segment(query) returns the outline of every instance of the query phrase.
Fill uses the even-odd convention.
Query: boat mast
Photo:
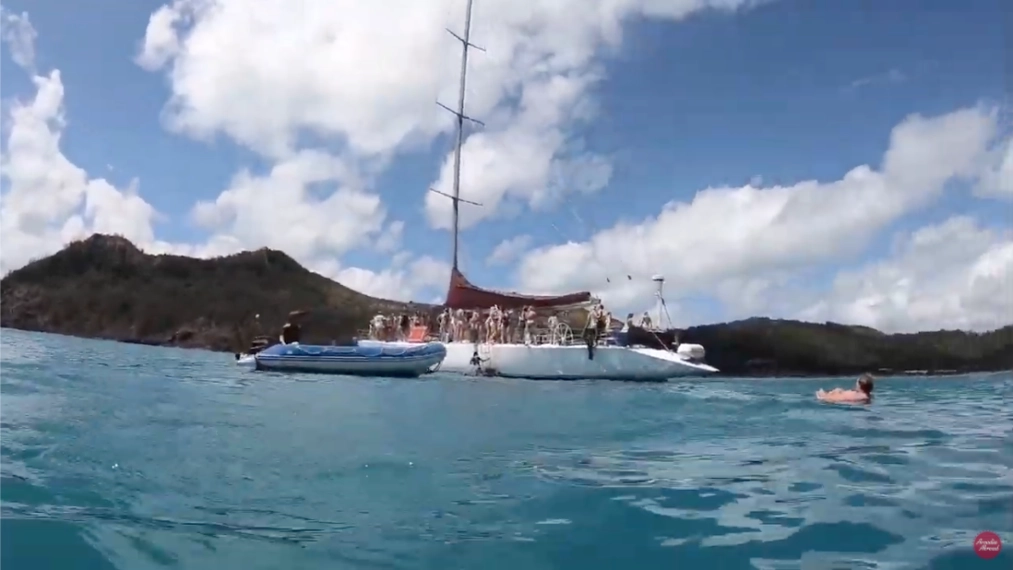
[[[458,270],[459,246],[459,211],[460,201],[481,207],[481,204],[460,198],[460,181],[461,155],[464,138],[464,121],[467,120],[484,126],[482,122],[465,115],[466,79],[469,49],[474,48],[480,51],[486,50],[470,42],[471,19],[473,0],[467,0],[463,36],[447,29],[450,34],[462,44],[458,102],[456,111],[437,101],[438,105],[456,116],[456,142],[454,154],[453,186],[451,195],[433,189],[429,191],[451,198],[453,207],[452,226],[452,266],[454,270]]]

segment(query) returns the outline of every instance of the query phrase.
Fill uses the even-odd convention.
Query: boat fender
[[[678,354],[691,360],[702,361],[705,359],[706,353],[704,347],[698,344],[680,344],[676,350]]]

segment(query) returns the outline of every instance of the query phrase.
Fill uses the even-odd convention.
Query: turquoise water
[[[239,371],[229,355],[125,345],[3,330],[2,337],[2,526],[0,566],[5,570],[186,568],[217,570],[377,569],[490,570],[814,569],[891,568],[1008,569],[1013,561],[1013,398],[1013,375],[944,379],[882,379],[873,406],[857,408],[816,404],[812,392],[833,382],[808,380],[733,380],[645,385],[619,383],[507,381],[445,377],[406,380],[274,375]],[[973,537],[983,529],[1000,533],[1007,547],[997,560],[979,560],[971,548]]]

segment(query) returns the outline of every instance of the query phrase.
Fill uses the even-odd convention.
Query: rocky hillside
[[[867,371],[885,374],[942,374],[981,371],[1013,370],[1013,325],[985,333],[957,331],[933,331],[910,334],[887,334],[871,328],[833,323],[812,323],[762,318],[753,318],[735,322],[694,327],[684,330],[681,341],[701,344],[707,348],[707,361],[729,375],[790,375],[799,374],[852,375]]]
[[[374,298],[357,292],[306,269],[283,252],[265,249],[212,259],[198,259],[179,256],[145,254],[124,238],[97,234],[85,240],[73,242],[63,250],[8,274],[0,282],[0,323],[3,327],[154,344],[167,344],[232,351],[258,333],[276,334],[290,310],[312,309],[303,332],[306,342],[346,337],[366,327],[369,318],[379,310],[392,311],[409,310],[407,304]]]
[[[125,341],[234,351],[258,334],[276,334],[289,311],[300,309],[311,311],[304,330],[304,342],[326,342],[356,334],[377,311],[392,312],[433,309],[425,305],[412,305],[369,297],[306,269],[281,251],[265,249],[212,259],[145,254],[124,238],[97,234],[5,276],[0,283],[0,326]],[[864,327],[755,318],[736,322],[693,327],[681,332],[681,341],[705,345],[709,362],[730,375],[853,374],[865,371],[888,373],[938,373],[1013,369],[1013,326],[983,334],[947,330],[894,336]]]

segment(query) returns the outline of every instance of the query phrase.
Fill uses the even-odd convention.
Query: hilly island
[[[293,309],[309,311],[303,342],[324,343],[356,335],[377,312],[436,311],[436,306],[386,300],[364,295],[305,268],[283,252],[265,248],[212,259],[147,254],[122,237],[96,234],[6,275],[0,282],[0,327],[157,345],[237,352],[257,334],[275,334]],[[1013,324],[991,332],[938,331],[890,335],[868,327],[757,318],[692,327],[680,331],[680,341],[704,345],[708,361],[726,375],[840,375],[871,371],[885,373],[960,373],[1013,369]]]

